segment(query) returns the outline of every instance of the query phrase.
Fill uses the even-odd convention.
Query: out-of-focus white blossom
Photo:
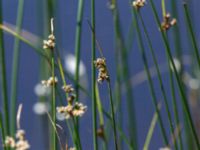
[[[55,75],[55,77],[51,77],[47,80],[42,80],[41,83],[43,85],[46,87],[49,87],[54,85],[52,84],[57,84],[58,83],[58,79]]]
[[[75,56],[71,54],[67,54],[64,58],[64,62],[66,71],[70,73],[71,75],[75,75],[76,69],[76,58]],[[83,61],[80,60],[79,69],[79,75],[80,77],[86,74],[86,67],[83,62]]]
[[[38,114],[36,115],[41,115],[46,114],[47,111],[48,113],[49,109],[49,104],[45,102],[38,102],[34,104],[33,109],[34,113]]]
[[[37,96],[39,97],[46,96],[50,95],[51,91],[50,87],[44,86],[40,83],[36,84],[36,86],[34,87],[34,91]]]
[[[188,84],[190,88],[194,90],[198,90],[200,86],[200,81],[198,79],[192,78],[190,80],[189,78]]]
[[[181,71],[181,65],[180,61],[176,58],[173,58],[173,61],[175,65],[175,67],[178,73],[179,72]],[[172,63],[170,61],[170,67],[173,72],[174,70]]]
[[[159,150],[172,150],[168,147],[161,147],[163,148],[159,148]]]

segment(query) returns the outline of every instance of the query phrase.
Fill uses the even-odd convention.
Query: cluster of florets
[[[57,112],[60,114],[64,115],[65,118],[68,119],[72,117],[80,117],[86,112],[87,108],[88,107],[82,104],[83,103],[75,102],[74,104],[74,101],[75,97],[76,97],[74,93],[74,88],[73,90],[72,85],[64,85],[62,88],[68,95],[67,99],[68,103],[68,105],[67,106],[63,106],[57,107]]]
[[[146,4],[146,0],[135,0],[134,2],[133,0],[132,6],[138,10]]]
[[[6,137],[5,142],[5,146],[8,147],[12,148],[16,150],[27,150],[31,147],[30,146],[28,142],[25,138],[25,131],[23,130],[18,130],[16,134],[16,139],[12,137],[8,136]]]
[[[63,106],[57,107],[57,112],[63,115],[64,115],[65,118],[68,119],[72,117],[80,117],[84,114],[87,109],[87,106],[83,105],[82,103],[76,102],[73,104],[68,104],[67,106]]]
[[[51,77],[47,80],[42,80],[41,83],[43,85],[46,87],[49,87],[54,85],[57,84],[58,80],[56,76],[55,77]]]
[[[161,25],[161,29],[164,31],[167,31],[170,27],[174,26],[177,22],[178,21],[174,18],[171,19],[171,17],[170,13],[167,13],[164,17],[164,19]]]
[[[109,76],[106,65],[106,61],[105,58],[97,58],[94,62],[95,65],[98,70],[99,70],[98,77],[97,81],[101,83],[105,80],[109,80]]]
[[[43,41],[43,49],[54,49],[55,47],[55,36],[52,34],[51,33],[48,37],[48,39]]]

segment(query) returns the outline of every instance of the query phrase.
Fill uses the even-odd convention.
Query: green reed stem
[[[152,138],[153,133],[156,125],[156,123],[158,119],[158,114],[156,111],[153,116],[153,118],[150,125],[146,138],[143,148],[143,150],[148,150],[149,149],[149,145]]]
[[[76,65],[75,76],[75,80],[78,84],[79,82],[79,74],[80,58],[80,54],[81,44],[81,40],[82,24],[83,12],[84,0],[79,0],[77,13],[76,32],[75,48],[76,58]],[[77,84],[75,88],[76,92],[76,99],[78,102],[79,96],[79,87]]]
[[[176,103],[177,99],[176,101],[175,91],[175,87],[173,77],[173,70],[172,70],[168,55],[166,53],[167,57],[167,61],[169,73],[170,83],[170,87],[171,91],[172,99],[173,104],[176,104]],[[171,133],[173,134],[174,133],[174,129],[172,123],[171,125]],[[175,143],[174,142],[175,145],[175,149],[177,150],[178,149],[176,140],[174,141]],[[165,34],[167,38],[168,41],[168,35],[166,32]],[[174,107],[177,105],[173,106],[173,108],[176,108]]]
[[[125,82],[125,86],[127,91],[127,98],[128,116],[128,124],[130,139],[132,147],[134,147],[134,149],[137,149],[137,133],[135,109],[134,104],[132,88],[130,81],[129,67],[128,60],[128,56],[127,49],[126,49],[123,37],[121,30],[120,22],[119,13],[117,9],[117,3],[113,12],[113,19],[115,26],[115,30],[116,46],[118,49],[119,50],[122,62],[122,73],[123,81]]]
[[[140,33],[138,22],[137,16],[134,12],[134,16],[137,21],[136,22],[136,26],[138,41],[140,49],[140,51],[144,65],[144,68],[148,78],[148,82],[152,98],[155,109],[158,115],[158,119],[160,126],[161,131],[165,145],[168,145],[168,142],[166,132],[164,128],[164,125],[162,120],[161,115],[158,108],[157,107],[158,104],[153,83],[149,69],[147,60],[145,52],[143,42],[142,43],[141,31]]]
[[[2,114],[0,111],[0,124],[1,138],[3,145],[5,141],[5,134],[4,130],[5,130],[3,125],[3,121]],[[3,150],[6,150],[7,149],[4,145],[3,148]]]
[[[161,33],[162,37],[165,47],[166,52],[169,58],[170,62],[172,65],[173,71],[174,69],[175,76],[178,86],[181,98],[181,100],[186,116],[188,120],[188,122],[192,131],[192,133],[195,139],[196,144],[198,149],[200,149],[200,145],[198,139],[197,133],[196,133],[195,129],[191,115],[189,107],[187,100],[187,98],[184,91],[183,86],[183,85],[180,78],[179,77],[177,70],[175,66],[171,52],[169,45],[169,44],[165,35],[163,31],[161,30]],[[156,10],[155,5],[153,1],[154,0],[150,0],[151,7],[153,11],[157,24],[159,27],[161,29],[161,25],[159,19],[158,14]]]
[[[123,122],[123,114],[122,107],[121,94],[122,89],[120,85],[121,85],[121,72],[120,57],[119,48],[116,47],[115,58],[115,62],[117,70],[116,77],[116,82],[115,95],[114,99],[120,104],[118,104],[119,108],[117,109],[118,119],[117,123],[120,129],[123,131],[122,127],[124,126],[122,126]],[[123,139],[120,133],[119,138],[119,149],[122,149],[123,145]]]
[[[66,82],[65,76],[63,68],[61,61],[60,56],[58,56],[57,60],[60,73],[63,84],[65,87],[67,85]],[[76,138],[78,137],[74,136],[73,132],[68,121],[66,121],[67,123],[68,128],[71,136],[72,136],[73,141],[75,144],[77,140],[78,141]],[[65,93],[65,97],[67,100],[68,94],[68,93]],[[79,135],[78,138],[80,139]]]
[[[4,126],[5,130],[4,130],[6,135],[10,134],[9,133],[9,111],[8,100],[7,89],[7,85],[6,68],[5,55],[4,44],[3,33],[1,29],[0,31],[0,75],[1,73],[0,77],[1,89],[3,105],[4,117],[5,115],[4,120],[4,124],[5,124]],[[2,4],[2,0],[0,0],[0,24],[3,24],[3,19]]]
[[[166,9],[165,4],[165,0],[160,1],[163,3],[161,3],[162,7],[162,15],[165,16],[166,16]]]
[[[95,26],[95,0],[91,0],[91,25],[94,32],[93,34],[92,32],[92,39],[91,43],[92,42],[91,46],[92,52],[92,56],[91,60],[92,64],[91,66],[92,72],[92,112],[93,128],[93,146],[94,150],[98,150],[97,131],[97,119],[96,108],[97,110],[96,103],[96,92],[95,94],[96,88],[96,76],[95,78],[96,71],[94,62],[96,58],[95,41],[96,41],[95,39],[95,35],[94,35],[96,27]]]
[[[181,79],[183,74],[183,68],[184,70],[183,65],[182,54],[181,37],[180,30],[178,26],[177,25],[173,27],[173,34],[174,40],[173,40],[175,45],[176,55],[179,61],[180,61],[181,67],[180,73],[179,74]],[[173,103],[173,107],[175,122],[175,126],[178,126],[180,124],[178,112],[178,108],[177,103],[176,101],[172,101]],[[172,14],[178,21],[178,18],[179,20],[178,13],[177,1],[172,3],[171,2]],[[183,148],[183,143],[182,139],[181,132],[180,133],[178,136],[178,140],[179,148],[182,150]],[[171,84],[174,84],[174,81],[172,80],[173,83]]]
[[[115,114],[113,100],[112,96],[112,92],[110,80],[107,81],[108,83],[109,97],[111,110],[112,124],[113,124],[114,136],[115,149],[118,150],[118,145],[117,132],[116,127]]]
[[[52,100],[51,104],[52,112],[52,120],[55,125],[56,123],[56,100],[55,85],[56,87],[55,82],[53,82],[52,91]],[[52,146],[52,150],[56,150],[57,149],[56,146],[57,145],[56,138],[56,133],[53,129],[52,131],[52,136],[51,138],[52,142],[51,140],[52,144],[51,142]],[[55,81],[55,70],[54,66],[55,68],[54,61],[54,52],[52,52],[51,66],[52,68],[52,76]]]
[[[96,96],[97,108],[99,116],[99,126],[104,128],[102,129],[105,129],[104,119],[103,112],[103,107],[101,101],[101,99],[99,93],[98,84],[96,84],[96,89],[95,93],[96,91]],[[103,130],[104,137],[102,138],[103,140],[102,148],[105,150],[107,149],[107,140],[105,134],[105,130]]]
[[[173,130],[173,123],[170,111],[167,97],[165,88],[164,87],[164,86],[161,75],[158,65],[158,64],[155,53],[153,48],[152,43],[148,34],[144,21],[140,13],[140,12],[138,13],[142,24],[142,26],[144,30],[145,35],[147,39],[148,43],[152,56],[154,63],[155,64],[158,77],[161,91],[163,96],[166,109],[168,118],[170,125],[170,130],[173,135],[174,128]]]
[[[199,68],[200,68],[200,57],[197,43],[195,35],[193,29],[192,24],[189,13],[188,8],[186,3],[183,4],[185,14],[186,22],[188,23],[189,31],[191,35],[192,42],[194,50],[195,50],[195,54]]]
[[[19,67],[20,49],[20,41],[19,39],[15,37],[14,45],[13,58],[12,69],[11,86],[11,106],[10,115],[11,113],[10,124],[11,122],[10,130],[12,137],[15,133],[16,127],[16,111],[17,93],[17,84],[19,71]],[[22,26],[23,19],[24,5],[24,0],[19,0],[18,9],[17,17],[16,28],[16,33],[20,33]]]
[[[76,139],[75,141],[76,147],[78,150],[82,150],[82,148],[79,134],[78,130],[78,126],[77,125],[76,126],[77,122],[76,118],[72,118],[74,129],[75,133],[74,131]]]

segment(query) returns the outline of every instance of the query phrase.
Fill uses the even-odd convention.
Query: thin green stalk
[[[92,39],[91,44],[92,56],[91,60],[92,64],[91,63],[92,77],[92,112],[93,128],[93,145],[94,150],[98,150],[97,132],[97,119],[96,108],[97,110],[96,103],[96,92],[95,94],[96,88],[96,80],[95,75],[96,73],[94,61],[96,58],[95,41],[95,35],[94,35],[96,27],[95,29],[95,0],[91,0],[91,25],[94,32],[93,34],[92,32]]]
[[[127,136],[126,135],[121,129],[118,125],[119,124],[116,124],[117,130],[119,134],[122,138],[125,143],[126,143],[127,147],[131,150],[135,149],[134,148],[131,144]],[[103,111],[105,116],[109,119],[110,122],[112,122],[112,118],[109,113],[108,113],[105,111]],[[107,135],[110,135],[110,132],[107,132]],[[111,123],[112,128],[113,126],[113,124]]]
[[[170,83],[171,87],[172,101],[173,108],[174,112],[175,120],[175,126],[178,126],[180,123],[178,113],[177,98],[176,100],[175,91],[174,82],[173,73],[171,69],[172,68],[168,68],[170,69]],[[182,140],[181,133],[179,133],[178,137],[178,141],[180,148],[181,150],[183,146],[182,144]],[[176,143],[177,140],[175,140],[175,145],[177,150],[177,143],[176,145],[177,141]]]
[[[161,30],[161,33],[162,37],[165,47],[165,49],[170,60],[170,62],[172,65],[172,67],[174,71],[177,83],[178,83],[178,88],[180,93],[181,99],[182,104],[187,118],[188,120],[188,122],[192,131],[192,133],[195,139],[196,144],[198,149],[200,149],[200,146],[197,134],[195,130],[195,129],[191,115],[189,107],[187,100],[187,98],[184,91],[183,86],[183,85],[180,78],[179,77],[177,70],[175,66],[171,52],[169,45],[169,44],[165,35],[163,31]],[[162,27],[161,26],[157,12],[153,0],[150,0],[151,7],[153,11],[157,24],[160,28]]]
[[[142,26],[144,30],[145,35],[147,39],[148,43],[152,56],[154,63],[155,64],[158,77],[161,91],[163,96],[166,109],[168,118],[170,124],[170,128],[172,134],[173,132],[173,124],[171,115],[170,111],[167,97],[164,86],[161,75],[158,65],[158,64],[154,50],[149,36],[146,28],[145,25],[144,21],[140,13],[141,12],[138,12],[142,25]]]
[[[150,125],[146,138],[143,148],[143,150],[148,150],[149,149],[149,145],[152,138],[153,133],[155,128],[156,123],[158,119],[158,114],[156,111],[153,116],[153,118]]]
[[[189,14],[188,8],[186,3],[183,4],[185,15],[186,21],[188,24],[189,31],[191,35],[191,38],[194,50],[195,50],[195,54],[199,68],[200,68],[200,57],[197,43],[195,35],[193,29],[191,20]]]
[[[173,79],[173,73],[169,59],[169,57],[167,57],[167,60],[169,73],[170,78],[169,76],[170,80],[170,86],[172,98],[173,105],[174,104],[176,103],[175,88],[175,87]],[[177,150],[178,149],[177,145],[177,141],[175,139],[175,149]],[[172,135],[174,133],[174,129],[172,124]],[[167,32],[166,35],[167,37]],[[175,107],[174,105],[173,107]]]
[[[148,78],[148,82],[152,98],[153,103],[156,111],[158,115],[158,119],[160,126],[161,131],[165,145],[168,145],[168,141],[165,129],[164,130],[164,125],[158,108],[157,107],[158,104],[153,83],[150,73],[147,60],[146,55],[144,50],[144,46],[142,40],[141,34],[139,28],[138,22],[137,15],[134,13],[136,21],[136,26],[138,41],[140,49],[140,51],[144,65],[144,68]]]
[[[126,49],[123,37],[121,30],[120,22],[119,17],[119,13],[117,9],[117,4],[114,5],[116,5],[114,10],[113,11],[113,19],[115,26],[115,38],[117,50],[119,51],[121,57],[122,63],[122,69],[123,74],[122,75],[123,79],[121,79],[125,82],[125,86],[127,89],[127,98],[128,116],[129,120],[128,118],[129,137],[130,135],[129,139],[131,143],[132,147],[134,147],[134,149],[137,149],[137,133],[135,109],[134,104],[132,88],[130,81],[129,82],[130,76],[129,71],[128,56],[127,49]]]
[[[3,145],[5,141],[5,134],[4,130],[5,130],[3,125],[3,121],[2,114],[0,111],[0,124],[1,138]],[[8,150],[7,149],[4,145],[3,148],[4,150]]]
[[[19,71],[19,67],[20,49],[20,41],[16,36],[15,38],[14,45],[13,58],[12,69],[11,86],[11,106],[10,115],[11,113],[10,124],[11,122],[10,130],[12,137],[15,133],[16,127],[16,111],[17,93],[17,87]],[[24,0],[19,0],[18,7],[17,19],[16,26],[16,33],[20,33],[22,26],[23,19],[24,5]]]
[[[60,55],[58,53],[58,57],[57,60],[60,73],[63,84],[65,87],[67,85],[66,82],[65,76],[62,64],[60,59]],[[76,138],[75,134],[73,134],[72,127],[71,129],[70,125],[68,121],[66,121],[69,131],[74,143],[76,144],[77,138],[76,140],[77,136]],[[68,94],[68,93],[65,93],[65,97],[67,100]]]
[[[165,0],[160,1],[163,3],[161,3],[162,7],[162,15],[165,16],[166,16],[166,9],[165,4]]]
[[[111,111],[112,123],[113,124],[114,136],[115,149],[118,150],[118,145],[117,132],[116,127],[115,114],[113,101],[112,94],[111,85],[110,80],[108,80],[108,84],[109,96]]]
[[[183,75],[183,71],[184,67],[183,66],[182,53],[181,38],[180,31],[179,27],[177,25],[173,27],[173,34],[175,47],[176,55],[179,61],[180,61],[181,67],[180,73],[179,74],[181,79]],[[180,123],[179,119],[178,112],[177,102],[175,101],[173,101],[173,107],[175,122],[175,126],[178,126]],[[178,12],[177,1],[172,3],[171,2],[172,14],[177,20],[179,20]],[[181,132],[180,133],[178,136],[178,140],[179,148],[182,150],[183,148],[183,143],[182,139]]]
[[[76,126],[77,122],[76,118],[72,118],[74,129],[75,133],[74,131],[76,139],[75,141],[76,147],[78,150],[82,150],[82,148],[79,134],[78,130],[78,126],[77,125]]]
[[[133,44],[135,40],[136,36],[135,35],[135,23],[133,19],[131,20],[133,21],[131,21],[128,33],[126,40],[127,53],[128,52],[130,52],[133,46]]]
[[[103,111],[103,107],[101,102],[101,98],[100,98],[98,86],[97,85],[99,84],[96,84],[96,92],[95,90],[96,94],[97,105],[97,109],[99,114],[99,120],[100,128],[103,127],[103,131],[104,137],[102,137],[103,141],[102,148],[105,150],[107,149],[107,140],[105,134],[104,128],[105,128],[104,120]]]
[[[55,125],[56,123],[56,100],[55,85],[56,87],[55,82],[53,82],[52,91],[52,99],[51,103],[52,113],[52,120]],[[52,132],[52,134],[51,141],[52,139],[51,144],[52,150],[56,150],[57,149],[56,146],[57,145],[56,140],[56,133],[53,129]],[[52,68],[52,76],[55,81],[55,70],[54,66],[55,68],[54,63],[54,55],[53,53],[55,52],[52,52],[51,66]]]
[[[1,77],[0,75],[1,90],[2,90],[1,94],[2,94],[3,105],[4,117],[5,115],[4,120],[5,134],[8,135],[9,135],[9,110],[8,103],[7,86],[7,81],[6,70],[5,53],[4,44],[3,33],[1,29],[0,31],[0,71]],[[2,4],[2,0],[0,0],[0,24],[3,24]]]
[[[79,0],[77,13],[76,28],[76,32],[75,47],[76,63],[75,78],[75,80],[78,84],[79,82],[79,74],[80,60],[80,56],[81,42],[82,24],[83,12],[84,0]],[[79,97],[79,86],[77,85],[75,86],[76,94],[76,101],[78,101]]]
[[[118,114],[117,112],[118,116],[118,120],[117,123],[119,127],[121,130],[122,132],[123,130],[123,124],[122,126],[123,122],[123,114],[124,114],[122,110],[122,108],[123,104],[122,106],[121,92],[122,90],[120,84],[121,86],[121,70],[119,50],[116,50],[115,55],[115,62],[117,70],[116,81],[115,96],[114,100],[115,99],[117,101],[118,105],[117,104],[118,108],[117,110]],[[119,149],[123,149],[123,140],[122,136],[119,136]]]

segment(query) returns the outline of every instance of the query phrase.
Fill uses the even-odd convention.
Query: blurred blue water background
[[[23,110],[21,120],[21,125],[26,131],[26,135],[31,145],[31,150],[46,150],[44,136],[44,131],[41,127],[41,116],[36,115],[33,111],[33,106],[37,101],[38,99],[34,92],[34,87],[39,82],[39,57],[32,48],[22,42],[21,42],[20,47],[21,51],[20,56],[19,79],[18,86],[18,93],[17,97],[18,103],[23,103]],[[58,40],[57,45],[64,55],[69,53],[74,54],[75,31],[76,21],[77,0],[61,0],[57,2],[55,19],[55,28]],[[114,82],[116,78],[115,70],[114,51],[115,53],[114,38],[114,34],[113,21],[111,12],[108,8],[106,0],[96,1],[96,35],[103,49],[103,52],[107,60],[108,69],[110,70],[112,86],[114,86]],[[142,149],[154,111],[147,83],[146,81],[133,87],[134,102],[136,107],[137,121],[137,129],[139,149]],[[23,26],[22,28],[41,37],[43,36],[42,32],[47,20],[43,14],[45,1],[41,0],[25,0]],[[81,53],[81,59],[87,67],[87,78],[89,82],[91,78],[91,33],[86,20],[90,18],[90,1],[85,1],[84,8],[84,14]],[[141,11],[143,16],[155,48],[157,57],[160,64],[166,64],[166,59],[161,37],[154,21],[153,14],[147,1],[147,7]],[[88,112],[80,119],[81,127],[81,139],[83,147],[83,150],[93,150],[92,137],[92,121],[91,100],[87,97],[80,101],[88,105]],[[132,77],[143,70],[143,63],[138,48],[136,40],[134,40],[132,49],[130,51],[128,60],[130,68],[130,73]],[[120,19],[123,31],[123,36],[127,37],[132,20],[130,4],[128,0],[126,1],[119,0]],[[15,25],[16,23],[18,0],[3,0],[3,17],[5,22]],[[11,78],[11,70],[14,38],[8,34],[5,34],[5,42],[6,58],[8,81],[8,87],[10,90]],[[178,24],[181,30],[183,45],[183,50],[185,55],[191,54],[191,53],[187,39],[187,33],[185,29],[182,4],[180,0],[178,3],[179,7],[178,11],[181,12]],[[155,150],[164,145],[161,136],[159,126],[157,125],[151,142],[150,149]],[[158,100],[162,100],[162,96],[159,87],[157,78],[153,78],[154,80]],[[169,86],[168,72],[164,72],[162,75],[168,93],[170,93]],[[108,104],[108,96],[106,92],[102,87],[100,89],[102,93],[101,97],[104,104]],[[193,14],[197,13],[200,1],[194,0],[192,4]],[[167,121],[167,117],[164,109],[161,110],[162,114],[165,119],[163,119],[167,129],[170,127]],[[124,114],[123,126],[126,133],[128,133],[127,128],[127,118]],[[161,15],[161,5],[159,0],[157,7]],[[154,66],[151,57],[149,57],[149,66]],[[124,113],[128,112],[124,101],[123,108]],[[199,30],[198,28],[196,35],[199,40]],[[168,5],[175,1],[166,1]],[[91,87],[91,83],[88,83],[90,92]],[[149,50],[147,50],[147,56],[150,56]],[[199,22],[194,22],[198,25],[199,25]],[[173,43],[173,41],[170,34],[170,38]],[[194,14],[194,18],[198,16]],[[124,149],[128,149],[126,146]]]

